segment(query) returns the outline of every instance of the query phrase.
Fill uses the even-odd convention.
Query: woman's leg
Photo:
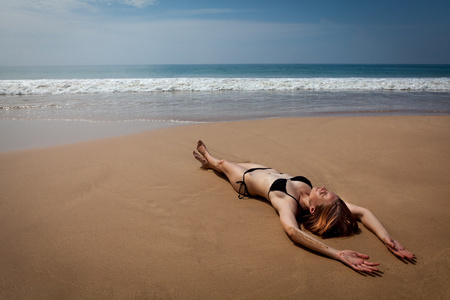
[[[239,165],[247,169],[256,168],[269,168],[263,165],[250,163],[249,163],[236,163]]]
[[[242,180],[244,172],[249,169],[239,164],[222,159],[218,159],[212,156],[207,149],[205,145],[202,141],[198,141],[197,148],[198,152],[202,155],[200,155],[194,151],[193,154],[196,159],[201,162],[203,168],[208,169],[212,169],[218,172],[225,174],[229,180],[235,191],[239,193],[241,187],[241,183],[235,183]]]
[[[204,169],[214,169],[212,165],[201,155],[194,151],[193,154],[196,159],[201,162],[203,170]],[[246,170],[254,168],[267,168],[266,166],[258,164],[248,163],[234,163],[236,164],[246,169]],[[223,173],[221,170],[215,169],[215,170],[220,172]]]

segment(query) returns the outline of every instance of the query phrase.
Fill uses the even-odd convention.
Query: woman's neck
[[[300,192],[299,203],[299,204],[303,211],[304,210],[309,211],[310,206],[309,199],[309,194],[303,193],[305,192]]]

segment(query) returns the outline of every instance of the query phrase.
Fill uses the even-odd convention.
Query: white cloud
[[[157,0],[38,0],[40,1],[32,0],[2,0],[0,7],[3,10],[14,10],[31,11],[43,13],[50,13],[54,14],[71,12],[80,10],[85,11],[98,11],[98,5],[103,4],[112,5],[116,4],[132,6],[138,8],[143,8],[148,6],[157,4]]]
[[[156,4],[158,2],[155,0],[118,0],[117,2],[132,6],[139,8],[144,8],[144,7]]]
[[[159,2],[156,0],[87,0],[93,3],[99,2],[100,3],[105,3],[109,5],[118,4],[133,6],[137,8],[143,8],[148,6],[157,4]]]
[[[234,13],[245,12],[243,11],[236,10],[230,9],[211,8],[207,9],[203,9],[189,10],[177,11],[173,11],[173,13],[181,14],[186,15],[203,15],[208,14],[206,15],[217,14],[225,14]]]
[[[50,13],[55,14],[64,13],[68,12],[72,10],[85,9],[89,9],[93,6],[88,1],[76,0],[43,0],[39,1],[27,0],[4,0],[0,5],[1,10],[5,12],[10,11],[22,12],[32,11],[38,13]]]

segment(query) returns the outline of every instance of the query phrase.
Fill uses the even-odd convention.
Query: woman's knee
[[[223,171],[225,171],[227,169],[227,165],[228,165],[231,163],[225,159],[221,159],[219,160],[218,160],[216,164],[217,168]]]
[[[217,162],[217,166],[219,170],[220,170],[224,173],[229,177],[240,176],[246,171],[246,169],[239,165],[233,162],[229,161],[225,159],[222,159]]]

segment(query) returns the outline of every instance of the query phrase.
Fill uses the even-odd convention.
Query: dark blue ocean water
[[[353,77],[376,78],[411,78],[450,77],[450,65],[377,65],[329,64],[241,64],[219,65],[147,65],[115,66],[74,66],[28,67],[0,67],[0,80],[20,79],[90,79],[133,78],[313,78],[317,77],[324,78],[344,78]]]
[[[132,66],[80,66],[58,67],[0,67],[0,120],[135,121],[207,122],[286,117],[325,116],[410,115],[441,115],[450,113],[450,65],[378,65],[263,64],[259,65],[154,65]]]

